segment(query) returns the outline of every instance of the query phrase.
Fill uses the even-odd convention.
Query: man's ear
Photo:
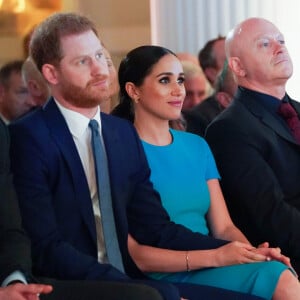
[[[236,76],[241,77],[245,77],[246,73],[246,72],[239,58],[237,57],[230,57],[228,61],[228,64],[231,69]]]
[[[138,103],[140,99],[140,94],[138,89],[135,85],[134,83],[130,82],[126,82],[125,87],[127,93],[132,100],[134,100],[135,103]]]
[[[57,70],[55,66],[51,64],[44,64],[42,67],[42,73],[45,78],[50,84],[54,85],[58,84],[58,74]]]

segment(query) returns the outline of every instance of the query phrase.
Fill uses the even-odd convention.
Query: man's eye
[[[80,59],[78,63],[81,65],[85,65],[87,61],[86,59],[81,59],[81,61]]]
[[[100,60],[102,57],[102,53],[97,53],[95,56],[97,60]]]
[[[17,94],[22,95],[28,94],[28,90],[26,89],[22,89],[24,90],[19,90],[18,89]]]
[[[285,40],[279,40],[280,45],[281,44],[285,44]]]

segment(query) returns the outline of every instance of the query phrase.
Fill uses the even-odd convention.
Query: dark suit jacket
[[[268,240],[273,246],[279,246],[284,254],[289,255],[295,264],[299,264],[300,252],[300,146],[296,143],[287,126],[265,109],[259,100],[254,98],[252,94],[243,89],[239,89],[236,97],[231,105],[211,123],[207,130],[206,138],[214,154],[222,178],[221,183],[229,209],[234,222],[246,235],[252,243],[257,244]],[[300,103],[292,100],[292,104],[300,115]]]
[[[5,278],[13,272],[17,270],[21,271],[28,282],[36,282],[36,280],[31,274],[31,259],[30,242],[22,227],[18,203],[12,181],[12,177],[10,172],[9,151],[9,140],[8,131],[5,125],[0,118],[0,140],[1,144],[0,151],[0,285]],[[123,285],[117,285],[113,283],[101,281],[94,282],[92,281],[59,281],[47,278],[37,278],[42,283],[53,285],[54,291],[47,295],[40,295],[41,299],[55,300],[62,299],[66,300],[70,299],[74,300],[83,299],[116,299],[122,297],[122,299],[138,299],[138,295],[135,286]],[[173,287],[166,285],[162,285],[153,284],[168,300],[179,299],[178,291]],[[207,293],[214,293],[223,295],[224,290],[211,290],[207,288]],[[145,298],[144,292],[149,294],[149,290],[144,290],[142,287],[139,291],[141,298]],[[228,293],[225,293],[230,300],[233,296]],[[154,296],[155,299],[162,298]]]
[[[21,227],[21,220],[17,201],[12,182],[12,177],[10,173],[9,156],[9,140],[8,131],[5,125],[0,118],[0,145],[1,143],[0,152],[0,283],[9,275],[14,271],[19,270],[25,273],[31,271],[31,264],[30,243],[27,237]]]
[[[12,164],[24,225],[32,240],[34,265],[38,274],[59,278],[78,279],[114,279],[120,277],[120,273],[109,265],[99,264],[97,260],[96,231],[89,189],[80,159],[70,132],[63,117],[52,98],[45,106],[20,120],[10,126],[11,132]],[[101,114],[103,136],[108,157],[114,211],[119,242],[127,273],[133,276],[142,276],[130,258],[127,249],[127,240],[128,230],[139,241],[146,244],[177,249],[199,249],[216,248],[226,242],[191,232],[183,227],[170,222],[168,215],[161,205],[159,195],[154,191],[149,179],[149,168],[139,139],[132,125],[128,122],[115,117]]]
[[[197,134],[203,137],[205,133],[206,128],[215,117],[222,112],[222,109],[218,102],[213,95],[212,95],[191,109],[186,111],[182,112],[187,124],[186,130],[193,133]]]

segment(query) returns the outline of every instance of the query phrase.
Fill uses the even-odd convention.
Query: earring
[[[140,99],[139,98],[135,98],[134,101],[137,105],[138,104]]]

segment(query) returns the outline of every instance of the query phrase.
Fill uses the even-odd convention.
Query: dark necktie
[[[292,134],[297,142],[300,144],[300,121],[296,111],[295,110],[290,103],[282,101],[279,107],[278,112],[285,120],[292,133]]]
[[[109,262],[115,267],[121,271],[124,271],[116,230],[113,211],[112,207],[112,203],[110,185],[108,168],[106,156],[104,146],[101,138],[99,134],[99,129],[97,120],[92,119],[89,123],[89,127],[91,128],[92,136],[92,146],[94,157],[96,173],[96,179],[97,183],[100,208],[101,216],[102,227],[103,231],[106,250]]]

